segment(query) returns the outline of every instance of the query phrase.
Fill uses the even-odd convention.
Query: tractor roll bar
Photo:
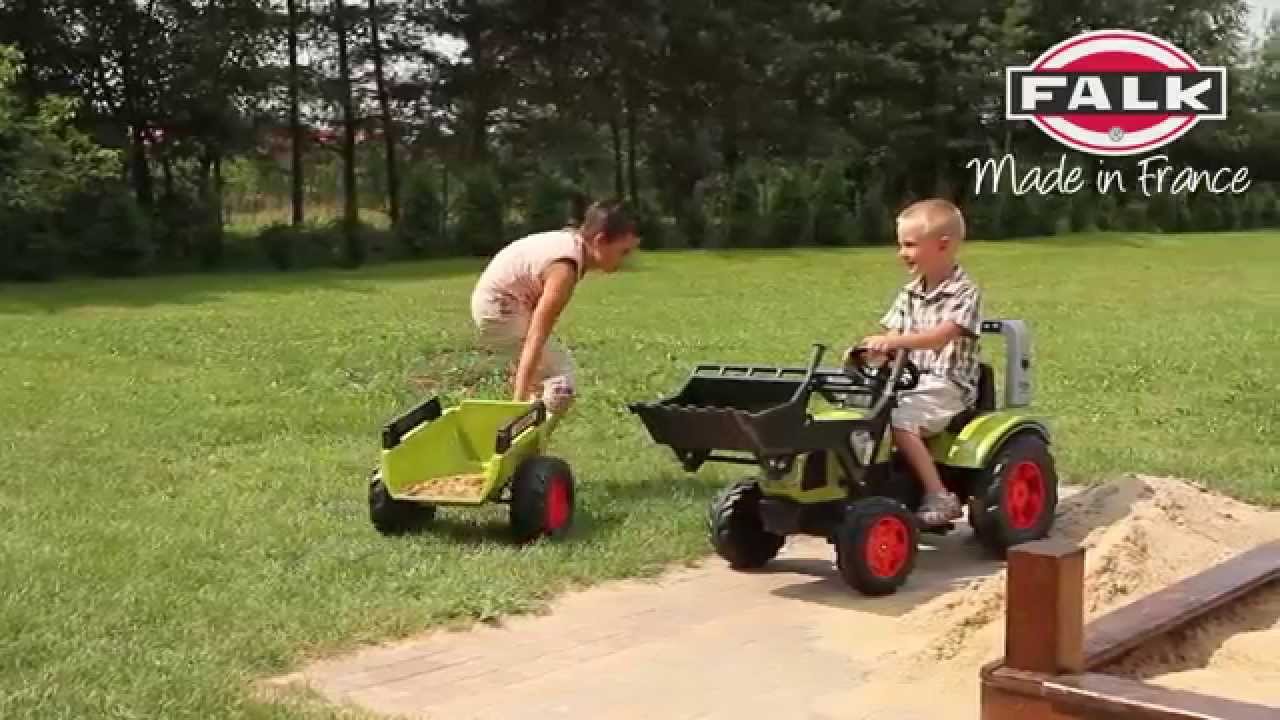
[[[982,321],[981,330],[983,334],[998,334],[1004,337],[1006,360],[1004,406],[1013,408],[1030,406],[1032,391],[1031,378],[1030,333],[1024,321],[1015,319],[995,319]]]

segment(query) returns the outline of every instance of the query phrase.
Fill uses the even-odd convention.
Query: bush
[[[0,264],[0,280],[10,280],[26,282],[49,281],[54,279],[65,270],[65,250],[64,243],[57,229],[48,217],[31,213],[25,213],[0,205],[0,257],[5,261]]]
[[[54,96],[41,98],[34,108],[28,106],[11,90],[23,62],[20,52],[0,45],[0,267],[7,278],[48,281],[67,268],[72,244],[60,222],[66,202],[77,194],[103,188],[118,174],[119,154],[96,145],[90,137],[76,128],[75,117],[78,104],[74,99]],[[143,247],[130,247],[133,238],[117,238],[120,253],[106,252],[127,267]],[[69,213],[78,221],[87,216]]]
[[[836,164],[830,163],[823,168],[818,177],[814,191],[812,226],[812,238],[816,244],[824,246],[835,246],[857,243],[859,233],[854,224],[854,219],[847,206],[846,188],[842,171]]]
[[[157,257],[167,260],[176,260],[197,257],[207,259],[212,253],[209,245],[222,243],[220,233],[215,236],[215,230],[220,229],[222,224],[215,208],[191,191],[180,189],[171,194],[166,194],[160,198],[153,209],[149,223],[151,230],[151,241]]]
[[[286,223],[278,222],[268,226],[261,231],[257,238],[258,244],[273,267],[279,270],[288,270],[293,267],[294,257],[294,249],[299,233],[292,225]]]
[[[287,270],[318,267],[330,267],[343,260],[342,256],[345,239],[344,231],[345,221],[341,218],[335,218],[324,222],[310,222],[300,226],[279,222],[263,228],[256,237],[256,242],[263,255],[274,268],[281,270]],[[392,236],[368,224],[362,222],[357,224],[356,231],[359,242],[368,247],[376,249],[388,242]]]
[[[881,244],[893,242],[894,238],[893,228],[894,224],[886,202],[883,181],[877,178],[870,183],[862,192],[859,197],[857,215],[857,224],[861,242],[865,244]]]
[[[1099,195],[1090,187],[1085,187],[1071,197],[1069,212],[1071,224],[1074,231],[1091,233],[1099,231],[1098,210]]]
[[[534,177],[531,187],[526,218],[526,232],[540,232],[557,229],[566,225],[570,219],[570,200],[573,194],[568,184],[551,175],[541,173]]]
[[[505,228],[501,186],[494,171],[488,167],[475,170],[466,178],[460,204],[455,247],[476,256],[488,256],[496,253],[506,242]]]
[[[995,195],[985,194],[976,196],[969,201],[964,209],[969,237],[990,240],[999,240],[1005,237],[1002,219],[1002,211],[1003,195]]]
[[[1227,220],[1220,208],[1220,198],[1209,193],[1201,191],[1190,195],[1190,207],[1192,230],[1205,232],[1222,230]]]
[[[707,210],[698,198],[685,199],[677,211],[675,229],[672,239],[668,243],[668,247],[681,247],[698,248],[707,246],[711,230]]]
[[[1095,217],[1097,229],[1101,231],[1109,231],[1121,229],[1122,221],[1119,200],[1113,192],[1097,194]]]
[[[771,204],[769,215],[769,244],[775,246],[809,245],[813,237],[809,200],[810,190],[804,176],[795,172],[787,172],[782,177]]]
[[[1124,203],[1119,210],[1119,229],[1131,232],[1141,232],[1149,229],[1148,224],[1149,207],[1147,201],[1134,199]]]
[[[1258,218],[1256,227],[1269,229],[1280,227],[1280,199],[1273,184],[1268,183],[1252,189],[1249,196],[1254,198],[1257,205]]]
[[[128,188],[119,182],[112,182],[91,190],[83,191],[72,196],[62,216],[62,235],[70,242],[73,260],[85,269],[100,275],[111,276],[132,275],[141,272],[154,257],[150,222]]]
[[[757,247],[763,244],[765,236],[762,227],[762,218],[759,210],[760,200],[759,188],[756,181],[747,170],[740,170],[730,179],[727,209],[720,223],[723,230],[722,245],[728,247]]]
[[[653,248],[667,247],[667,236],[672,230],[665,221],[662,213],[658,207],[649,201],[643,200],[631,208],[636,220],[637,233],[643,246]]]
[[[436,182],[434,169],[428,167],[416,167],[409,175],[405,188],[400,218],[396,228],[397,239],[412,257],[434,250],[445,252],[444,200]]]

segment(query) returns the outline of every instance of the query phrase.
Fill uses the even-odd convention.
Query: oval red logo
[[[1181,138],[1202,119],[1226,119],[1226,72],[1224,67],[1203,67],[1174,44],[1148,34],[1129,30],[1101,30],[1081,34],[1051,47],[1029,67],[1011,67],[1006,69],[1006,119],[1031,121],[1045,133],[1074,150],[1099,155],[1133,155],[1160,147]]]

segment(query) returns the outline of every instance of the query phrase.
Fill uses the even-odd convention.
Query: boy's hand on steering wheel
[[[895,337],[888,335],[874,335],[865,337],[858,346],[865,348],[882,357],[898,349]]]

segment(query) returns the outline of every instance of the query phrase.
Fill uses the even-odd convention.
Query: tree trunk
[[[738,136],[738,113],[734,104],[736,100],[731,93],[726,99],[726,112],[723,118],[722,156],[727,177],[735,177],[741,158]]]
[[[291,195],[292,225],[299,226],[305,222],[304,200],[304,170],[303,165],[304,135],[300,117],[300,99],[298,57],[298,33],[297,0],[287,0],[288,15],[289,89],[291,147]]]
[[[397,140],[394,122],[390,110],[389,96],[386,86],[383,65],[383,52],[380,44],[377,0],[368,0],[370,19],[371,47],[375,70],[375,79],[383,125],[386,160],[386,173],[390,219],[393,227],[398,223],[400,213],[399,206],[399,181],[396,160],[396,150]]]
[[[627,150],[629,197],[631,204],[635,205],[638,201],[637,160],[636,154],[637,148],[637,112],[635,107],[633,83],[629,82],[627,88],[625,111],[626,117]]]
[[[442,165],[441,170],[441,199],[440,216],[438,220],[437,237],[442,239],[447,245],[446,234],[448,229],[449,185],[449,172],[446,166]]]
[[[201,245],[198,250],[202,264],[206,267],[213,267],[219,264],[223,258],[222,230],[224,221],[224,183],[222,171],[222,152],[220,148],[212,147],[207,149],[204,164],[206,176],[210,168],[213,176],[211,196],[209,200],[210,216],[208,230],[200,232]],[[209,184],[207,180],[203,183],[207,193]]]
[[[609,117],[609,125],[611,134],[614,160],[615,192],[616,197],[620,198],[625,195],[624,178],[624,166],[622,140],[619,119],[616,111],[611,111]]]
[[[133,16],[134,9],[130,6],[124,13],[121,42],[121,69],[124,98],[124,108],[130,139],[130,173],[137,201],[146,209],[153,206],[153,194],[145,143],[145,131],[138,105],[133,46],[134,39]]]
[[[38,75],[40,66],[37,55],[38,40],[33,39],[45,30],[41,7],[42,3],[38,0],[26,0],[23,6],[24,13],[23,18],[26,27],[22,29],[24,33],[31,33],[32,39],[27,42],[18,42],[19,48],[22,52],[24,65],[23,82],[26,88],[24,98],[27,110],[34,114],[38,109],[40,100],[43,96],[42,87]]]
[[[165,149],[161,157],[164,188],[164,197],[168,200],[172,200],[176,195],[176,187],[173,166],[172,154],[170,141],[165,140]]]
[[[358,212],[355,164],[355,116],[352,98],[347,31],[345,19],[345,0],[334,0],[334,20],[338,43],[339,65],[344,134],[342,150],[343,166],[343,190],[344,202],[343,227],[347,263],[354,267],[364,262],[364,251],[358,233]]]

